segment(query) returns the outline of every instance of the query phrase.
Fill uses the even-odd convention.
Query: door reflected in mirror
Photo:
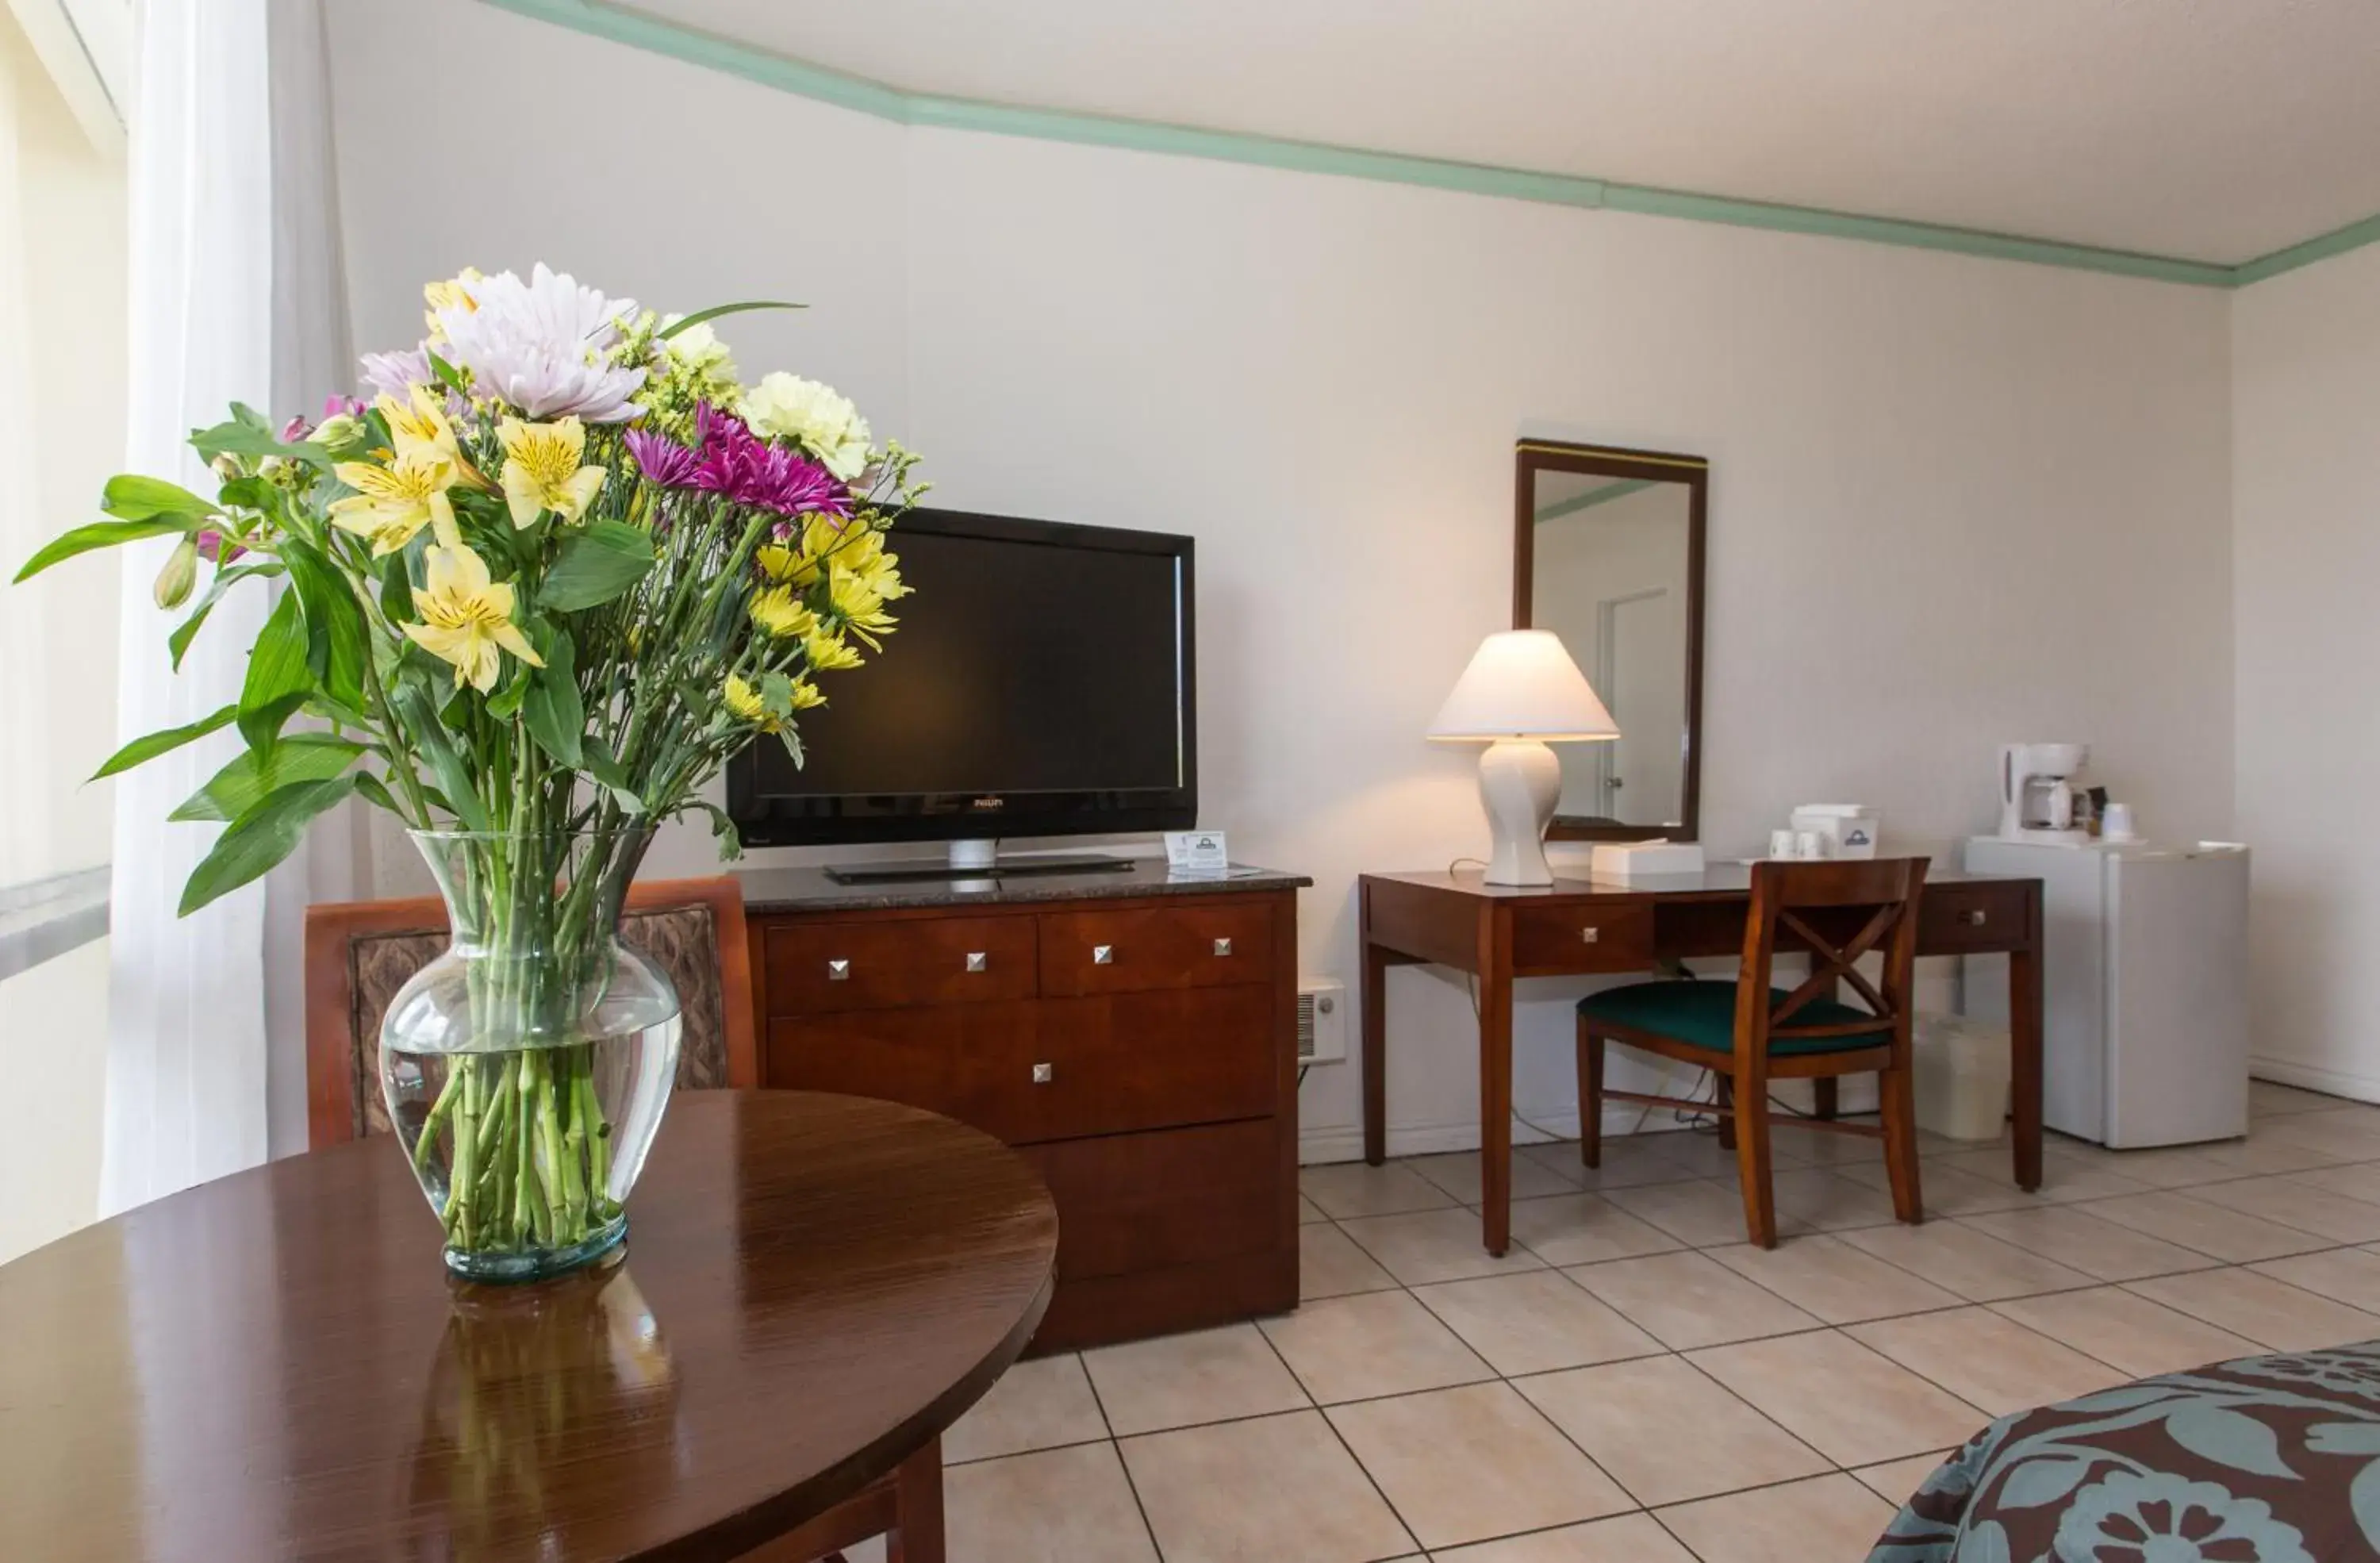
[[[1516,623],[1555,631],[1612,714],[1621,734],[1615,743],[1557,745],[1563,782],[1551,837],[1576,839],[1630,839],[1656,835],[1693,840],[1696,830],[1702,542],[1706,466],[1699,458],[1524,442],[1519,451]]]

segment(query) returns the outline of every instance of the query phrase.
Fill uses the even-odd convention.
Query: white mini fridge
[[[2242,844],[2209,843],[2180,847],[2093,842],[2070,845],[1973,838],[1964,852],[1968,872],[2035,878],[2044,881],[2045,1121],[2051,1130],[2118,1148],[2180,1145],[2240,1136],[2248,1131],[2247,918],[2250,853]],[[1968,1012],[2005,1023],[2006,984],[1981,970],[1984,958],[1969,957]]]

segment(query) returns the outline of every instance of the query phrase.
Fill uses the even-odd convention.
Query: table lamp
[[[1430,740],[1488,742],[1479,766],[1480,793],[1491,824],[1492,848],[1483,879],[1489,885],[1543,886],[1554,881],[1541,844],[1560,791],[1560,767],[1548,742],[1610,741],[1621,736],[1613,720],[1555,633],[1544,629],[1493,633],[1483,641],[1426,734]]]

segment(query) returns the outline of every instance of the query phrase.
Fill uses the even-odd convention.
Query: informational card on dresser
[[[1164,836],[1170,876],[1173,878],[1229,878],[1231,868],[1224,832],[1193,830],[1166,832]]]

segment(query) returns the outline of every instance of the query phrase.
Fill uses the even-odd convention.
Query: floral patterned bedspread
[[[1867,1563],[2380,1563],[2380,1340],[2318,1351],[2250,1357],[2141,1381],[1998,1419],[1938,1467],[1894,1520]]]

